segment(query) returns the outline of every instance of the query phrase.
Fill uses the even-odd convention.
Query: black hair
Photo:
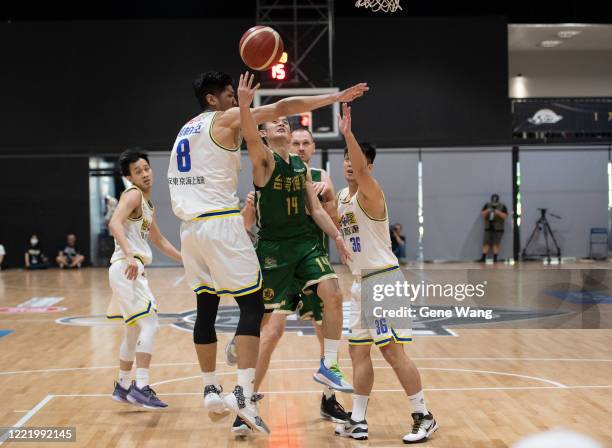
[[[123,151],[119,157],[119,163],[120,171],[123,176],[130,176],[130,165],[140,159],[144,159],[149,165],[149,159],[147,154],[138,148],[134,148]]]
[[[500,199],[498,194],[497,193],[493,193],[495,194],[492,194],[491,198],[491,202],[495,203],[500,201],[498,200]]]
[[[233,85],[233,80],[231,76],[222,72],[205,72],[197,76],[193,83],[194,93],[202,110],[204,110],[210,107],[206,99],[206,95],[210,94],[215,95],[219,95],[229,85]]]
[[[359,145],[363,153],[370,164],[373,164],[376,156],[376,149],[375,145],[367,142],[360,142]],[[344,152],[344,153],[345,158],[348,152],[348,147],[345,147]]]

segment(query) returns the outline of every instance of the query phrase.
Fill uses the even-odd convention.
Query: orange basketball
[[[251,28],[245,32],[240,40],[239,47],[240,56],[245,64],[252,69],[260,71],[266,70],[279,61],[284,51],[284,45],[281,37],[277,31],[270,27],[258,25]]]

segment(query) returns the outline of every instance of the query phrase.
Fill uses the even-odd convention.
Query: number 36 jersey
[[[341,230],[344,241],[351,254],[352,259],[349,263],[352,275],[361,275],[363,270],[376,270],[398,265],[398,261],[391,248],[390,231],[387,211],[385,202],[385,219],[375,219],[369,216],[360,205],[356,194],[351,198],[347,187],[338,193],[338,216],[340,220]]]
[[[216,142],[212,134],[212,128],[218,112],[206,111],[192,119],[182,127],[175,141],[170,158],[168,172],[168,181],[173,212],[180,220],[189,221],[205,213],[216,212],[225,212],[230,213],[238,209],[239,201],[237,196],[238,176],[241,168],[240,153],[240,146],[233,148],[227,148]]]

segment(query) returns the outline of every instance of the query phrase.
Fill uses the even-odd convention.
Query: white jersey
[[[222,213],[238,209],[239,201],[237,196],[238,176],[241,168],[240,147],[228,148],[222,146],[213,139],[212,130],[217,112],[207,111],[194,118],[183,126],[178,135],[171,153],[168,171],[168,180],[173,211],[178,218],[184,221],[189,221],[203,214]]]
[[[385,202],[385,219],[373,219],[366,213],[357,200],[357,194],[350,198],[349,188],[345,188],[338,193],[338,214],[341,225],[341,231],[346,245],[351,254],[352,260],[348,263],[353,275],[361,275],[361,270],[376,270],[383,269],[393,266],[398,266],[398,261],[391,248],[390,232],[388,218],[388,213]]]
[[[128,217],[126,221],[122,223],[129,247],[135,257],[140,259],[145,266],[152,262],[152,251],[147,241],[154,217],[154,209],[151,203],[145,199],[144,195],[137,186],[132,186],[125,190],[124,194],[131,190],[138,190],[141,194],[141,206],[142,212],[140,218],[132,218]],[[111,264],[126,257],[115,238],[115,249],[111,259]]]

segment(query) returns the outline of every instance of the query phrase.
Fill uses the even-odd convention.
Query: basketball
[[[254,26],[246,31],[240,40],[239,47],[240,56],[245,64],[251,69],[261,71],[266,70],[279,61],[284,50],[284,45],[281,37],[277,31],[270,27],[264,26]]]

